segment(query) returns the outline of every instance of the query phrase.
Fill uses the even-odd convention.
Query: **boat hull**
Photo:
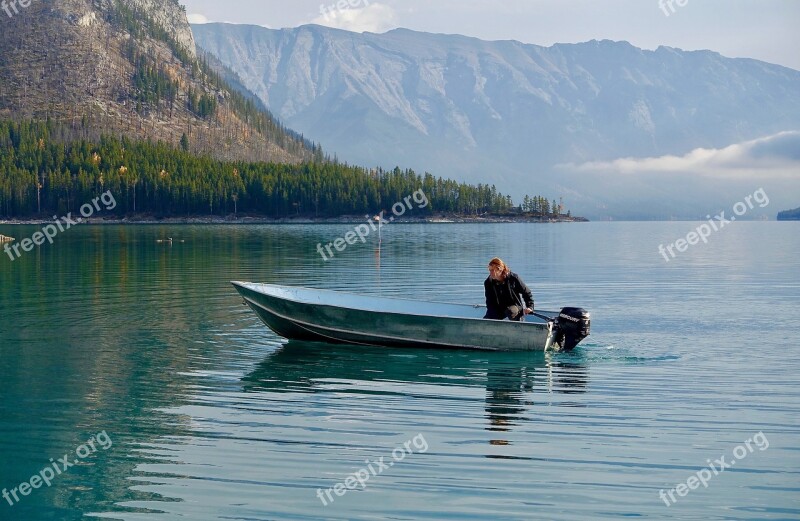
[[[552,322],[539,319],[516,322],[488,320],[482,319],[485,308],[467,305],[430,303],[380,297],[361,297],[349,294],[272,285],[234,282],[236,288],[247,304],[272,331],[287,339],[393,347],[423,347],[513,351],[540,351],[550,348],[554,338]]]

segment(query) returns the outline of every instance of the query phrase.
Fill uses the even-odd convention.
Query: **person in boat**
[[[487,311],[484,319],[502,320],[507,318],[512,321],[522,321],[525,315],[534,313],[534,302],[531,290],[526,285],[517,274],[513,273],[505,263],[500,258],[493,258],[488,265],[489,276],[484,283]]]

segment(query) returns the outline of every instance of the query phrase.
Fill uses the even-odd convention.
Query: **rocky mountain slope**
[[[120,135],[138,139],[162,140],[198,153],[209,153],[221,159],[298,162],[320,154],[312,144],[284,128],[267,113],[228,86],[212,69],[199,60],[184,8],[175,0],[54,0],[49,2],[35,1],[9,19],[3,14],[0,25],[0,119],[56,119],[68,124],[70,130],[63,138],[94,137],[102,133]]]
[[[800,72],[750,59],[730,59],[710,51],[687,52],[665,46],[649,52],[623,42],[599,41],[543,47],[511,41],[488,42],[462,36],[430,34],[401,29],[382,34],[359,34],[317,26],[278,30],[243,25],[211,24],[192,27],[198,44],[233,69],[279,118],[348,161],[370,165],[401,165],[474,182],[492,182],[506,190],[548,191],[559,182],[557,165],[688,153],[697,148],[718,148],[800,128]]]

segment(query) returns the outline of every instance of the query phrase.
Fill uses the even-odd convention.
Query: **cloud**
[[[717,149],[698,148],[682,156],[669,155],[649,158],[622,158],[606,162],[602,161],[577,164],[563,164],[556,167],[561,170],[590,173],[638,175],[690,174],[695,176],[718,177],[791,178],[800,179],[800,131],[786,131],[770,136]]]
[[[206,24],[210,22],[207,17],[201,14],[197,13],[193,13],[188,15],[187,17],[190,24]]]
[[[378,3],[372,3],[368,0],[339,0],[335,2],[331,0],[327,0],[321,7],[321,15],[314,19],[311,23],[354,32],[368,32],[381,33],[397,27],[395,11],[392,7]],[[345,9],[340,9],[338,5],[346,5]],[[365,7],[357,7],[363,5]]]

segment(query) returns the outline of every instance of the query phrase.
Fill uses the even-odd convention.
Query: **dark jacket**
[[[531,290],[526,285],[515,273],[509,272],[504,282],[495,281],[489,276],[484,283],[486,303],[489,312],[503,313],[510,306],[522,306],[521,293],[524,299],[525,306],[534,309],[534,302]]]

